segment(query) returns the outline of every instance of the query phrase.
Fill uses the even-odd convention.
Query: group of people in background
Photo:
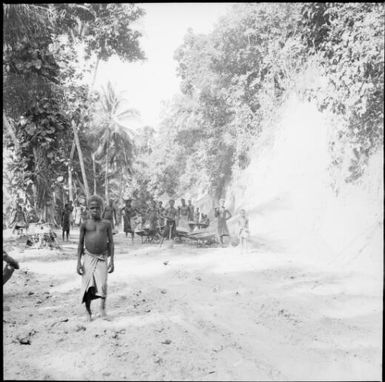
[[[135,233],[139,234],[145,230],[151,234],[158,231],[166,238],[173,239],[176,235],[176,231],[181,231],[187,233],[206,228],[211,224],[207,215],[201,212],[199,208],[194,207],[191,200],[186,203],[184,198],[180,199],[180,204],[175,207],[175,200],[171,199],[165,207],[162,201],[157,201],[152,198],[146,201],[136,200],[131,199],[125,200],[125,205],[121,208],[116,208],[114,201],[110,199],[103,209],[102,218],[110,221],[114,233],[117,233],[119,224],[123,221],[123,230],[127,237],[129,233],[133,242]],[[79,226],[88,219],[88,211],[85,205],[76,200],[74,206],[70,200],[61,208],[60,219],[60,225],[62,229],[62,239],[68,241],[71,228]],[[13,228],[13,232],[29,228],[29,224],[37,219],[33,213],[28,213],[26,207],[16,203],[16,209],[12,211],[9,226]],[[214,211],[214,215],[217,220],[217,232],[220,243],[224,245],[224,237],[230,236],[227,221],[233,216],[225,206],[225,200],[221,199],[218,206]],[[239,227],[238,236],[242,248],[245,247],[249,231],[248,220],[245,210],[241,210],[238,222]]]
[[[123,229],[127,237],[130,233],[133,241],[135,233],[145,229],[149,231],[150,234],[158,230],[166,237],[170,238],[174,238],[177,229],[187,232],[190,232],[197,228],[203,228],[209,226],[209,220],[206,214],[202,214],[199,209],[194,207],[190,199],[186,205],[185,199],[181,198],[181,205],[175,207],[175,200],[169,200],[168,206],[164,207],[162,201],[156,201],[152,199],[141,205],[132,205],[132,199],[125,200],[125,206],[120,210],[123,218]]]
[[[147,229],[150,234],[158,230],[167,238],[174,238],[177,230],[187,232],[191,232],[197,229],[207,228],[210,223],[208,216],[193,206],[191,200],[186,201],[182,197],[180,206],[175,207],[175,200],[170,199],[167,206],[163,206],[163,202],[152,199],[145,201],[137,200],[133,202],[132,198],[125,200],[125,205],[121,208],[116,208],[116,205],[111,198],[105,206],[102,213],[102,218],[110,221],[114,233],[118,233],[118,227],[123,220],[123,230],[127,237],[129,233],[133,242],[135,234]],[[71,227],[78,226],[86,220],[88,215],[87,208],[76,201],[74,207],[71,200],[64,207],[61,213],[60,224],[62,228],[62,233],[63,241],[68,239]]]

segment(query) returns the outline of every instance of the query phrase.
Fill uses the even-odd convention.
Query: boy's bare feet
[[[87,322],[91,322],[92,320],[92,315],[91,314],[87,312],[86,315],[86,320]]]

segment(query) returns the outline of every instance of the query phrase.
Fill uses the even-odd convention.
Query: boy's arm
[[[108,272],[111,273],[114,271],[114,246],[112,230],[112,226],[110,222],[109,221],[107,227],[108,245],[108,256],[110,257],[109,270]]]
[[[225,220],[229,220],[232,216],[232,215],[229,210],[226,210],[226,211],[228,215],[227,219]]]
[[[11,266],[16,269],[19,269],[19,265],[17,261],[15,260],[10,256],[3,250],[3,261],[4,261]]]
[[[83,271],[81,263],[81,257],[83,253],[84,247],[85,228],[86,223],[82,223],[80,227],[80,231],[78,249],[78,253],[77,272],[80,275],[84,274],[83,273]]]

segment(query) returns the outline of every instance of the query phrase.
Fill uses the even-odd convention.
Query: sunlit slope
[[[331,138],[333,128],[323,115],[310,103],[292,97],[277,111],[278,119],[264,135],[254,149],[254,155],[250,165],[233,184],[230,190],[235,209],[245,208],[250,218],[251,241],[262,249],[281,252],[307,262],[323,265],[351,267],[367,271],[375,271],[382,268],[383,196],[383,153],[379,152],[372,157],[367,172],[356,185],[346,184],[343,180],[343,175],[336,172],[332,175],[328,169],[330,162],[329,142]],[[333,181],[340,185],[340,190],[337,196],[330,186]],[[233,218],[230,223],[231,229],[235,233],[236,225]]]

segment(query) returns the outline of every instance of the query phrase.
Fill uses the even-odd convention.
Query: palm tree
[[[124,173],[130,173],[132,165],[132,160],[134,141],[137,135],[132,127],[132,120],[138,117],[139,113],[134,109],[126,106],[127,100],[115,91],[110,82],[108,82],[106,87],[101,90],[100,97],[100,101],[98,111],[99,121],[96,120],[97,127],[96,134],[99,144],[94,154],[95,161],[104,157],[105,175],[105,199],[109,200],[109,178],[119,173],[122,180]],[[114,170],[110,174],[110,169]]]

